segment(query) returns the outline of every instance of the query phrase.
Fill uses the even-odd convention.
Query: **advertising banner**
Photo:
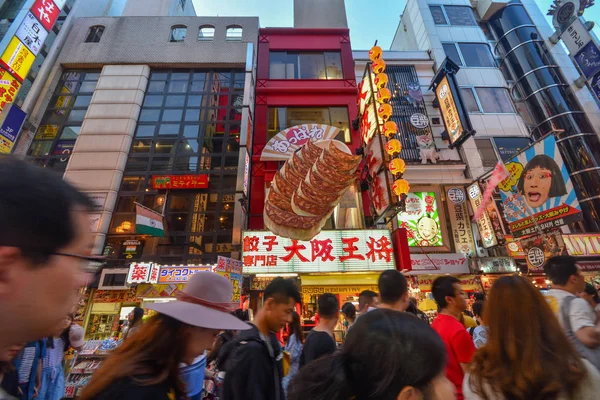
[[[141,284],[137,286],[136,295],[136,300],[133,301],[139,301],[145,298],[175,297],[178,291],[182,290],[186,286],[183,284],[176,284],[173,283],[169,284]]]
[[[514,258],[510,257],[482,257],[478,259],[481,271],[485,273],[512,273],[517,272],[517,266]]]
[[[20,82],[7,71],[1,68],[0,69],[0,113],[6,108],[7,104],[12,103],[21,85]]]
[[[459,115],[458,106],[452,92],[448,81],[448,77],[444,77],[436,89],[436,93],[440,106],[440,111],[442,115],[446,129],[450,139],[451,144],[457,143],[464,133],[464,129]]]
[[[242,283],[243,276],[242,275],[243,269],[243,265],[242,261],[237,260],[230,258],[218,256],[218,260],[217,265],[214,269],[214,272],[227,278],[231,283],[233,287],[232,300],[231,298],[232,303],[238,304],[240,302]]]
[[[478,281],[476,275],[468,275],[457,277],[460,281],[461,286],[463,290],[468,292],[479,291],[481,290],[481,286]],[[419,289],[423,292],[431,292],[432,285],[435,280],[440,275],[421,275],[417,277],[417,282]]]
[[[25,78],[35,60],[35,56],[15,35],[9,43],[5,51],[0,59],[0,64],[22,82]]]
[[[529,138],[520,137],[508,138],[498,137],[493,138],[497,150],[499,154],[502,161],[506,162],[513,157],[526,148],[530,146],[531,142]]]
[[[265,231],[248,231],[243,233],[243,264],[245,273],[287,273],[310,272],[377,271],[395,268],[392,243],[389,230],[344,230],[322,231],[310,241],[301,241],[284,238]]]
[[[572,256],[581,257],[592,257],[600,255],[600,234],[574,234],[572,235],[562,235],[563,240],[568,254]]]
[[[153,189],[204,189],[208,188],[208,175],[201,174],[203,175],[168,175],[152,176],[152,185]]]
[[[574,60],[581,70],[584,75],[587,79],[591,79],[596,73],[600,72],[600,50],[594,41],[590,41],[587,45],[583,46],[583,48],[574,56]]]
[[[440,215],[439,215],[435,192],[416,192],[407,194],[405,211],[399,213],[398,218],[399,226],[408,230],[408,240],[409,246],[435,247],[444,245],[440,223]]]
[[[451,225],[455,248],[456,251],[467,256],[474,256],[476,253],[476,248],[466,200],[466,195],[464,187],[445,187],[447,204]]]
[[[524,253],[519,241],[514,239],[515,238],[511,235],[505,235],[506,243],[507,241],[506,246],[509,256],[514,258],[517,259],[525,259],[525,253]]]
[[[31,11],[40,22],[47,31],[50,31],[58,17],[61,9],[51,0],[36,0],[30,11]],[[64,1],[57,0],[60,2],[64,5]]]
[[[483,245],[484,248],[489,248],[497,245],[498,242],[494,232],[493,226],[486,209],[476,221]],[[473,209],[476,210],[482,205],[483,197],[480,187],[478,183],[475,183],[467,188],[468,195]]]
[[[520,240],[520,244],[526,256],[527,265],[530,272],[535,272],[539,273],[543,272],[543,267],[547,259],[553,256],[566,254],[565,245],[559,231],[545,233],[544,235],[538,235],[523,239]]]
[[[315,142],[330,139],[334,139],[341,131],[337,128],[331,126],[320,124],[303,124],[285,129],[270,139],[264,148],[261,154],[261,161],[285,161],[289,159],[293,153],[309,141]]]
[[[148,283],[157,283],[159,274],[159,267],[157,264],[149,263],[131,263],[127,279],[127,284]]]
[[[18,136],[26,117],[26,113],[12,103],[6,107],[4,111],[0,116],[0,154],[6,154],[10,153]]]
[[[590,83],[592,90],[599,102],[600,100],[600,73],[597,73],[592,79]]]
[[[28,12],[25,18],[16,33],[16,35],[27,48],[32,52],[34,56],[37,56],[45,41],[48,33],[31,12]]]
[[[159,275],[158,279],[158,283],[184,283],[188,281],[190,277],[197,273],[201,271],[210,271],[212,270],[211,266],[161,266]]]
[[[591,35],[585,26],[585,25],[581,18],[576,18],[563,34],[562,33],[561,38],[566,46],[570,54],[576,54],[586,45],[591,41]]]
[[[425,274],[469,274],[469,268],[468,257],[462,254],[456,254],[452,253],[448,254],[411,254],[411,258],[412,270],[406,274],[412,275]]]
[[[545,231],[580,220],[581,216],[581,209],[565,164],[558,150],[554,136],[551,135],[544,139],[509,161],[507,168],[511,175],[499,185],[506,219],[515,238],[536,233],[538,228]]]

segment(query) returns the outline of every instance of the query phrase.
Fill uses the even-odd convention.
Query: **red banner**
[[[161,175],[161,176],[152,176],[152,185],[153,189],[204,189],[208,188],[208,175]]]

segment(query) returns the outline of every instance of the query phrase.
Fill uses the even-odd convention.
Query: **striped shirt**
[[[65,343],[63,339],[59,337],[54,337],[53,340],[54,344],[54,348],[47,347],[46,354],[43,360],[43,368],[54,367],[62,364],[64,357]]]

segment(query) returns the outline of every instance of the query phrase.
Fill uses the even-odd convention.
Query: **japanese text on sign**
[[[323,231],[309,242],[293,240],[276,236],[269,232],[245,232],[243,239],[243,258],[244,268],[249,272],[325,272],[359,270],[381,270],[394,268],[393,250],[389,230],[357,230],[355,231]]]
[[[152,176],[152,185],[153,189],[203,189],[208,188],[208,175],[167,175],[163,176]]]
[[[31,11],[40,22],[47,31],[50,31],[53,25],[57,19],[60,13],[60,8],[51,0],[36,0],[30,11]]]
[[[160,268],[160,274],[158,280],[159,283],[177,283],[186,282],[195,274],[202,271],[212,271],[210,266],[164,266]]]
[[[16,36],[22,41],[34,55],[37,55],[45,42],[48,33],[30,11],[26,16],[21,25],[17,31]]]
[[[447,203],[451,224],[453,237],[456,251],[459,253],[469,256],[475,256],[475,245],[471,222],[470,221],[466,200],[465,191],[463,187],[451,187],[446,189],[448,202]]]
[[[127,281],[128,284],[151,283],[155,283],[158,281],[159,273],[159,266],[155,264],[151,263],[132,263],[128,274]]]
[[[492,223],[486,211],[485,210],[476,221],[482,240],[484,248],[489,248],[497,245],[498,243],[492,225]],[[477,210],[480,206],[483,200],[481,190],[478,183],[475,183],[467,188],[468,195],[473,209]]]
[[[464,129],[461,122],[457,105],[451,90],[448,77],[444,77],[438,85],[436,89],[436,94],[440,105],[440,109],[448,135],[452,144],[458,141],[464,133]]]
[[[428,274],[433,272],[440,273],[454,273],[456,274],[469,273],[468,262],[468,258],[461,254],[435,254],[411,254],[411,261],[412,269],[408,274]]]

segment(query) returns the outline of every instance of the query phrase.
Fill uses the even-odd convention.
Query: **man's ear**
[[[274,299],[273,297],[269,297],[264,301],[263,308],[265,308],[265,310],[271,310],[275,300]]]
[[[403,388],[399,395],[398,394],[397,400],[422,400],[423,396],[421,392],[413,387],[409,386]]]
[[[21,250],[15,247],[0,246],[0,297],[3,297],[12,290],[14,285],[20,274],[18,263],[21,256]]]

